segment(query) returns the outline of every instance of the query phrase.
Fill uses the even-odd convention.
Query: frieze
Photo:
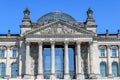
[[[92,38],[93,36],[94,35],[90,35],[80,34],[82,35],[75,34],[71,35],[73,34],[64,34],[66,35],[59,34],[55,34],[51,35],[53,34],[41,35],[36,34],[33,34],[25,36],[27,38]]]
[[[116,38],[108,38],[110,39],[106,38],[99,38],[101,39],[97,38],[99,39],[94,39],[94,40],[107,42],[110,41],[120,41],[120,39]]]
[[[14,42],[18,40],[18,38],[0,38],[0,42]]]

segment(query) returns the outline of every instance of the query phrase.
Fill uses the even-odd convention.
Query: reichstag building
[[[8,34],[0,34],[0,76],[1,78],[18,79],[33,79],[35,78],[40,80],[41,79],[48,79],[52,78],[52,80],[59,79],[78,79],[76,80],[85,79],[120,79],[120,30],[115,34],[109,34],[108,30],[107,29],[105,34],[97,34],[96,32],[97,26],[93,17],[93,11],[89,8],[87,11],[87,18],[85,22],[80,22],[76,21],[73,17],[65,13],[61,12],[51,12],[46,14],[39,18],[36,22],[32,22],[29,16],[30,16],[30,12],[28,8],[27,7],[24,11],[24,16],[22,21],[20,25],[20,34],[11,34],[10,30],[8,30]]]

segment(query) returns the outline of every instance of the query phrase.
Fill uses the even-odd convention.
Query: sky
[[[60,11],[66,13],[70,15],[74,18],[79,22],[85,22],[87,17],[86,11],[90,8],[94,11],[93,16],[97,25],[97,33],[99,34],[103,34],[107,31],[105,30],[108,29],[110,34],[116,34],[118,30],[119,28],[120,30],[120,0],[0,0],[0,34],[7,34],[9,29],[10,29],[12,34],[19,34],[20,32],[20,26],[22,22],[23,16],[23,12],[26,7],[28,7],[31,13],[30,12],[30,17],[32,22],[36,22],[39,18],[47,13],[56,11]]]

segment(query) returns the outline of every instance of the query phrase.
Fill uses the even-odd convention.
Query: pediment
[[[89,32],[89,31],[83,29],[73,25],[62,21],[57,21],[55,22],[54,22],[47,24],[43,26],[41,26],[30,31],[25,34],[28,35],[30,34],[35,35],[45,35],[49,34],[47,35],[52,34],[56,34],[54,35],[59,34],[71,34],[69,35],[74,34],[93,34],[93,32]]]

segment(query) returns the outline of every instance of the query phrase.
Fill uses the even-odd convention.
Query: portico
[[[50,74],[46,74],[50,76],[55,79],[55,78],[59,78],[60,76],[57,76],[56,70],[55,67],[56,65],[55,66],[56,58],[55,58],[56,52],[55,50],[57,47],[59,47],[59,46],[63,46],[61,47],[63,49],[63,74],[62,75],[65,75],[60,78],[64,78],[64,79],[67,79],[71,77],[74,77],[74,78],[83,78],[85,73],[83,70],[83,67],[80,66],[84,66],[84,63],[83,62],[84,60],[82,59],[82,55],[81,54],[82,52],[81,52],[81,47],[86,46],[86,47],[89,47],[88,45],[89,45],[89,43],[91,41],[91,39],[88,39],[88,41],[85,41],[83,40],[83,41],[80,41],[80,40],[79,41],[75,39],[76,40],[66,39],[64,40],[64,39],[63,40],[61,39],[61,40],[58,40],[58,39],[53,39],[52,38],[46,41],[46,40],[44,40],[42,39],[40,40],[39,38],[38,41],[33,40],[32,38],[28,38],[26,42],[26,55],[27,57],[26,57],[26,63],[28,64],[26,65],[26,73],[31,73],[27,75],[27,74],[25,74],[25,76],[29,76],[30,75],[34,76],[34,75],[37,76],[38,78],[40,78],[40,79],[44,79],[46,75],[44,74],[45,72],[44,72],[44,67],[43,67],[44,61],[43,61],[44,59],[43,59],[44,58],[43,55],[44,55],[44,52],[43,52],[44,48],[46,45],[49,46],[50,49],[50,57],[52,57],[50,58],[51,60],[50,60],[50,66],[51,66],[51,69],[50,69]],[[32,64],[31,62],[29,62],[31,60],[32,57],[30,55],[28,56],[28,54],[35,54],[30,52],[32,50],[30,50],[30,46],[33,46],[33,44],[31,43],[38,44],[36,45],[37,47],[34,48],[38,48],[38,51],[36,51],[38,53],[38,59],[37,59],[38,60],[38,70],[37,70],[38,71],[37,74],[35,75],[35,71],[32,72],[30,72],[30,69],[32,71],[34,68],[33,68],[28,65]],[[70,57],[69,57],[69,54],[70,54],[68,50],[70,46],[73,46],[73,49],[74,49],[74,56],[73,56],[74,57],[74,73],[70,73],[70,69],[69,68],[71,68],[69,66],[71,64],[70,59],[69,59]],[[30,53],[27,54],[27,52],[30,52]],[[82,53],[85,54],[85,52]],[[82,50],[84,50],[83,48]],[[82,40],[82,37],[81,40]],[[37,49],[34,49],[37,50]],[[87,73],[86,76],[88,73]],[[28,58],[30,58],[28,59]],[[37,40],[37,39],[36,40]],[[82,44],[83,44],[83,45]],[[87,53],[86,53],[87,54]],[[46,64],[47,65],[47,64]],[[28,71],[29,71],[29,72]]]

